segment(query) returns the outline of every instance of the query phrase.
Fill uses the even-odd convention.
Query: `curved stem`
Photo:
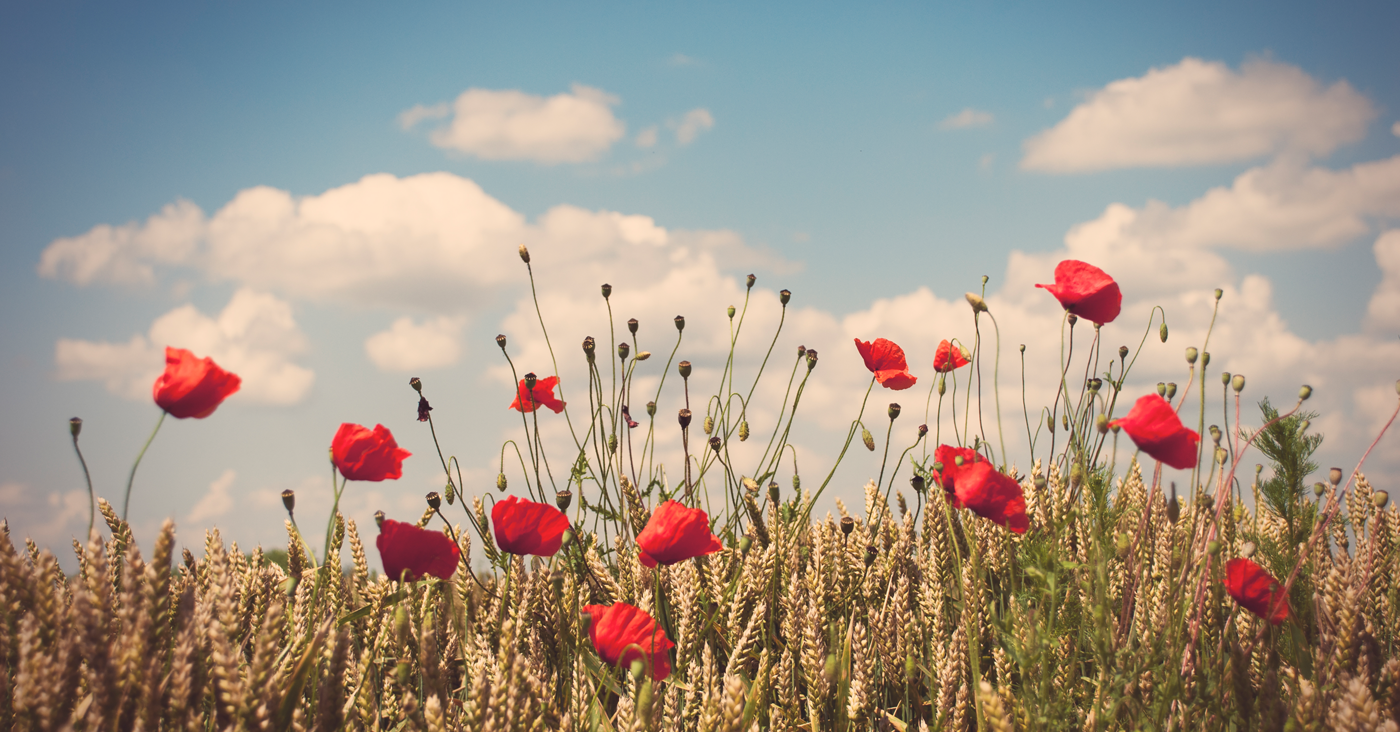
[[[122,514],[122,520],[125,522],[127,518],[132,487],[137,469],[143,457],[163,423],[165,418],[168,413],[163,410],[154,428],[137,456],[130,472],[128,483],[126,488]]]

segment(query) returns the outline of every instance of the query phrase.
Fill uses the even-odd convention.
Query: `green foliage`
[[[1311,528],[1311,520],[1305,528],[1299,526],[1304,510],[1307,477],[1320,467],[1310,458],[1324,440],[1322,434],[1305,434],[1301,425],[1319,416],[1312,412],[1299,412],[1282,419],[1266,397],[1259,405],[1265,422],[1274,422],[1259,434],[1254,444],[1270,461],[1272,476],[1260,485],[1260,491],[1267,505],[1287,522],[1291,539],[1295,542],[1307,533]]]

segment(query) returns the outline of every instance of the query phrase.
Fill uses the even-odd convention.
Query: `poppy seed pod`
[[[1019,347],[1019,352],[1024,355],[1026,348],[1025,344],[1020,344]]]
[[[756,495],[760,488],[758,482],[751,478],[744,475],[741,479],[741,483],[746,491],[751,494],[755,494]]]
[[[1072,313],[1067,316],[1067,320],[1071,328],[1072,328],[1076,325],[1078,320],[1078,316]]]
[[[1185,356],[1186,360],[1189,365],[1194,365],[1198,359],[1199,355],[1198,349],[1194,347],[1188,347],[1185,351]]]
[[[717,453],[721,450],[723,443],[720,437],[716,436],[709,439],[709,444],[712,450]]]
[[[736,313],[736,308],[732,305],[727,307],[727,314],[728,318],[732,320]]]
[[[1156,387],[1158,395],[1165,397],[1166,391],[1166,386],[1165,382],[1158,382]]]
[[[507,347],[507,337],[503,334],[499,334],[495,337],[495,341],[499,347],[503,350]]]
[[[1088,389],[1091,393],[1097,393],[1102,388],[1102,379],[1097,378],[1088,379],[1087,385]]]
[[[596,349],[596,344],[595,339],[591,336],[587,336],[582,343],[582,347],[587,359],[590,363],[594,362]]]
[[[410,386],[417,392],[421,394],[422,388],[421,380],[417,377],[412,377],[409,382]]]
[[[681,315],[677,315],[674,319],[675,326],[678,331],[683,331],[685,324],[685,318]]]
[[[612,285],[604,283],[600,288],[602,295],[605,299],[609,299],[612,292]]]
[[[862,427],[862,441],[868,451],[874,452],[875,448],[875,444],[873,436],[868,429]]]
[[[780,291],[780,304],[784,306],[789,303],[791,296],[791,292],[786,289]]]
[[[1125,360],[1130,351],[1127,346],[1120,346],[1118,352],[1120,357],[1120,361]]]
[[[295,504],[295,492],[291,489],[284,489],[281,494],[282,501],[289,515],[293,512]]]
[[[536,374],[532,372],[528,372],[523,379],[524,385],[526,390],[533,391],[538,382],[538,378]]]
[[[1327,488],[1326,484],[1320,481],[1315,483],[1313,487],[1315,495],[1319,497],[1323,496],[1326,492]]]
[[[888,408],[887,413],[891,421],[895,420],[900,415],[901,407],[898,403],[891,403]]]
[[[751,289],[755,285],[756,281],[756,277],[753,273],[746,276],[746,288]]]
[[[1305,401],[1310,398],[1312,391],[1312,387],[1308,385],[1303,385],[1299,391],[1299,398],[1300,402]]]
[[[631,349],[630,345],[625,342],[618,345],[617,350],[620,359],[625,360],[629,354]]]
[[[1228,459],[1228,451],[1222,447],[1217,447],[1215,450],[1215,458],[1217,463],[1224,465]]]
[[[1177,386],[1175,382],[1168,382],[1166,386],[1166,395],[1165,395],[1168,400],[1173,399],[1177,391]]]
[[[1214,296],[1217,301],[1221,299],[1223,295],[1223,290],[1218,288],[1214,292]]]
[[[841,518],[840,527],[843,535],[849,535],[853,532],[855,525],[855,520],[849,516]]]
[[[1222,433],[1220,429],[1217,425],[1210,425],[1208,430],[1216,446],[1219,446],[1222,437]]]
[[[1070,425],[1068,419],[1068,413],[1066,413],[1061,415],[1061,422],[1062,426],[1065,430],[1069,430]]]
[[[768,496],[771,503],[778,504],[780,500],[780,488],[778,483],[774,481],[770,481],[767,487]]]
[[[799,345],[797,349],[797,356],[799,360],[804,357],[807,351],[805,345]]]
[[[657,406],[655,401],[649,401],[646,405],[646,411],[649,417],[654,417],[656,412],[656,408]]]
[[[1210,356],[1209,352],[1203,352],[1201,355],[1202,362],[1202,366],[1205,367],[1209,365],[1210,360]]]
[[[565,489],[556,492],[556,504],[560,511],[567,511],[571,504],[573,493],[569,490]]]
[[[636,318],[632,318],[627,321],[628,330],[631,334],[635,335],[637,332],[639,326],[639,322]]]
[[[427,493],[426,500],[427,505],[435,510],[439,509],[442,501],[439,493],[435,491]]]
[[[911,487],[917,494],[922,494],[926,488],[926,480],[921,476],[916,474],[910,479]]]
[[[678,420],[682,429],[686,429],[690,425],[692,418],[692,412],[688,409],[679,409]]]
[[[1226,386],[1230,385],[1232,376],[1231,372],[1222,372],[1221,377],[1221,381],[1222,385]]]
[[[1329,471],[1329,480],[1332,485],[1335,486],[1339,485],[1343,477],[1343,472],[1341,468],[1337,467],[1332,467]]]
[[[69,420],[70,424],[70,433],[74,438],[78,437],[81,431],[83,420],[77,417],[74,417]]]
[[[692,364],[687,360],[679,362],[678,369],[680,376],[684,379],[688,379],[692,372]]]
[[[818,353],[816,349],[809,349],[806,353],[807,366],[809,371],[813,370],[818,360]]]
[[[1231,388],[1238,394],[1245,388],[1246,382],[1246,377],[1241,374],[1235,374],[1232,379],[1231,384]]]
[[[1201,509],[1208,511],[1212,509],[1214,505],[1214,498],[1209,494],[1203,494],[1197,502]]]
[[[926,424],[920,424],[918,427],[918,434],[920,438],[924,437],[928,433],[929,429]]]
[[[520,257],[524,263],[529,264],[530,262],[530,255],[528,250],[525,245],[521,244],[518,250]]]
[[[1388,492],[1384,490],[1376,490],[1372,495],[1372,502],[1374,507],[1378,509],[1384,509],[1388,502]]]
[[[983,298],[979,294],[969,292],[965,294],[965,298],[975,313],[987,312],[988,308]]]
[[[372,515],[375,521],[377,526],[382,528],[384,522],[386,517],[384,512],[382,510],[378,510]]]

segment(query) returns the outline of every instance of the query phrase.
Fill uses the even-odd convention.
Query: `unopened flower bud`
[[[973,309],[974,313],[987,312],[988,308],[983,298],[979,294],[969,292],[965,294],[966,300]]]
[[[1337,467],[1332,467],[1329,471],[1329,480],[1332,485],[1335,486],[1339,485],[1343,477],[1343,472],[1341,468]]]
[[[940,374],[937,386],[937,390],[940,397],[946,393],[946,374]]]
[[[1118,352],[1120,357],[1120,361],[1125,360],[1130,351],[1127,346],[1120,346]]]
[[[417,377],[412,377],[409,382],[410,386],[417,392],[421,394],[422,388],[421,380]]]
[[[1198,501],[1198,506],[1202,509],[1208,511],[1212,509],[1214,504],[1214,498],[1209,494],[1202,494]]]
[[[677,315],[674,319],[675,326],[678,331],[683,331],[685,324],[685,318],[681,315]]]
[[[504,492],[507,488],[507,479],[504,473],[498,473],[496,481],[496,486],[499,492]]]
[[[800,498],[801,480],[799,474],[794,474],[792,480],[792,484],[795,492],[798,492]]]
[[[717,453],[721,450],[723,443],[720,437],[716,436],[709,439],[709,444],[712,450]]]
[[[738,431],[739,438],[741,442],[746,441],[750,435],[750,430],[747,421],[741,421]]]
[[[829,685],[834,684],[838,676],[840,666],[840,662],[836,654],[828,654],[824,663],[822,674],[823,677]]]
[[[1160,341],[1164,343],[1168,340],[1168,326],[1164,321],[1159,328],[1159,333]]]
[[[714,426],[713,416],[707,415],[703,423],[703,430],[706,435],[712,434]]]
[[[1168,382],[1166,388],[1166,398],[1169,400],[1173,399],[1177,391],[1177,386],[1175,382]]]
[[[600,288],[602,295],[605,299],[609,299],[612,292],[612,285],[604,283]]]
[[[427,505],[435,510],[440,508],[442,500],[440,494],[435,491],[427,493],[426,498]]]
[[[618,439],[616,433],[608,435],[607,446],[608,452],[611,454],[616,454],[618,449]]]
[[[565,489],[556,492],[556,506],[562,511],[567,511],[571,505],[573,495],[572,491]]]
[[[631,662],[629,671],[634,683],[639,682],[645,670],[645,664],[642,659],[638,658]]]
[[[738,543],[738,547],[741,554],[747,554],[752,545],[752,538],[748,536],[743,536]]]
[[[524,376],[523,380],[527,391],[533,391],[537,383],[537,377],[535,373],[529,372]]]
[[[679,362],[678,367],[678,372],[683,379],[688,379],[692,372],[692,364],[687,360]]]
[[[1180,519],[1180,503],[1176,496],[1172,496],[1166,507],[1166,513],[1170,522],[1174,524]]]
[[[1372,495],[1372,502],[1374,507],[1378,509],[1384,509],[1388,502],[1388,492],[1384,490],[1376,490]]]
[[[1245,388],[1246,382],[1246,377],[1241,374],[1235,374],[1231,381],[1231,388],[1238,394]]]
[[[617,348],[617,352],[621,360],[625,360],[629,354],[631,349],[630,345],[626,342],[620,343]]]
[[[727,307],[727,314],[728,318],[732,320],[736,312],[736,308],[732,305]]]
[[[70,424],[70,433],[74,438],[78,437],[81,431],[83,420],[78,417],[74,417],[69,420]]]
[[[1188,347],[1185,351],[1185,356],[1186,360],[1189,365],[1194,365],[1199,356],[1199,352],[1197,348],[1193,347]]]
[[[840,527],[843,535],[849,535],[853,532],[855,525],[855,520],[849,516],[841,518]]]
[[[1257,549],[1256,545],[1252,542],[1246,542],[1240,546],[1239,557],[1249,559],[1254,555]]]
[[[529,264],[530,262],[530,255],[528,250],[525,245],[521,244],[519,247],[519,255],[523,262]]]
[[[756,281],[756,278],[754,274],[749,274],[746,278],[746,289],[751,289],[754,285]]]
[[[868,451],[875,451],[875,444],[873,436],[868,429],[862,427],[862,441]]]
[[[1032,482],[1035,488],[1041,491],[1045,490],[1048,485],[1047,479],[1043,476],[1035,476]]]
[[[571,545],[576,537],[572,530],[565,530],[561,536],[561,549],[567,550]]]
[[[1223,290],[1218,288],[1214,292],[1214,296],[1217,301],[1221,299],[1223,295]]]
[[[454,504],[455,494],[456,493],[454,484],[450,480],[445,484],[444,491],[444,495],[446,502],[450,505]]]
[[[644,361],[650,358],[652,354],[648,351],[643,350],[643,351],[638,352],[634,360],[639,361]]]
[[[688,428],[692,419],[692,413],[690,409],[679,409],[678,420],[682,429]]]
[[[1048,414],[1046,417],[1046,424],[1048,432],[1052,435],[1054,434],[1056,429],[1053,416]]]
[[[1024,355],[1026,348],[1025,344],[1019,344],[1019,352]]]
[[[382,525],[385,519],[385,515],[382,510],[378,510],[372,515],[376,523],[376,526],[382,528]]]
[[[784,306],[789,303],[791,296],[791,292],[786,289],[780,291],[780,304]]]
[[[1109,430],[1109,421],[1107,415],[1103,414],[1098,414],[1095,421],[1096,430],[1101,434],[1106,434]]]
[[[1310,398],[1312,391],[1312,387],[1308,385],[1303,385],[1299,391],[1299,401],[1305,401]]]
[[[896,403],[891,403],[887,409],[887,413],[891,422],[900,415],[901,410],[901,406]]]
[[[656,412],[656,408],[657,406],[655,401],[649,401],[646,405],[646,411],[649,417],[654,417]]]
[[[1125,533],[1120,532],[1115,535],[1115,546],[1117,553],[1121,556],[1127,554],[1131,546],[1131,538]]]
[[[1068,412],[1061,415],[1061,422],[1062,426],[1065,430],[1069,430]]]
[[[291,489],[284,489],[281,494],[282,501],[289,514],[293,512],[295,504],[295,492]]]

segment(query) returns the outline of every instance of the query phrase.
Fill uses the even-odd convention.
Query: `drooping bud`
[[[440,508],[442,501],[440,494],[435,491],[427,493],[426,498],[427,505],[435,510]]]
[[[503,334],[498,334],[495,338],[497,344],[503,351],[507,345],[507,337]]]
[[[736,308],[732,305],[727,307],[727,314],[728,318],[732,320],[734,317],[736,312]]]
[[[756,281],[756,278],[754,274],[749,274],[746,278],[746,289],[751,289],[754,285]]]
[[[964,295],[967,301],[975,313],[988,312],[988,307],[983,298],[975,293],[969,292]]]
[[[692,419],[692,413],[690,409],[679,409],[678,420],[682,429],[688,428]]]
[[[618,449],[618,439],[615,433],[608,436],[607,444],[608,452],[611,454],[616,454]]]
[[[723,443],[720,437],[714,436],[709,440],[709,444],[712,450],[717,453],[721,450]]]
[[[1222,548],[1221,542],[1217,540],[1212,540],[1207,543],[1207,552],[1212,556],[1218,556]]]
[[[1185,351],[1185,356],[1186,360],[1189,365],[1194,365],[1199,356],[1199,352],[1197,348],[1193,347],[1188,347]]]
[[[286,510],[288,511],[289,515],[294,511],[295,503],[295,492],[291,489],[284,489],[281,494],[282,501]]]
[[[712,434],[714,426],[713,416],[707,415],[703,423],[703,430],[706,435]]]
[[[652,354],[648,351],[643,350],[643,351],[638,352],[634,360],[637,361],[644,361],[650,358]]]
[[[657,406],[655,401],[649,401],[646,405],[646,411],[649,417],[654,417],[655,415]]]
[[[507,489],[507,479],[504,473],[498,473],[496,484],[498,491],[503,492]]]
[[[891,421],[895,420],[900,415],[901,407],[898,403],[891,403],[888,408],[887,413]]]
[[[455,494],[455,487],[451,480],[449,479],[444,488],[444,495],[446,502],[450,505],[454,504]]]
[[[417,392],[421,394],[422,388],[421,380],[417,377],[412,377],[409,382],[410,386]]]
[[[1118,352],[1120,357],[1120,361],[1126,361],[1126,356],[1130,353],[1128,346],[1120,346]]]
[[[843,534],[848,536],[853,532],[855,525],[855,520],[849,516],[844,516],[840,522],[840,527]]]
[[[780,291],[780,304],[784,306],[789,303],[791,296],[791,292],[786,289]]]
[[[617,352],[621,360],[625,360],[629,354],[631,349],[630,345],[626,342],[621,342],[617,348]]]
[[[1160,341],[1164,343],[1168,340],[1168,326],[1164,321],[1159,328],[1159,333]]]
[[[523,262],[527,264],[531,262],[529,251],[525,245],[521,244],[519,247],[519,255]]]
[[[1232,379],[1231,384],[1231,388],[1238,394],[1245,388],[1246,382],[1246,377],[1241,374],[1235,374]]]
[[[571,490],[565,489],[556,492],[556,506],[562,511],[567,511],[571,504],[573,495]]]
[[[1055,433],[1056,426],[1052,415],[1046,415],[1046,425],[1049,433],[1052,435]]]
[[[1341,468],[1337,467],[1332,467],[1329,471],[1329,477],[1330,483],[1334,486],[1339,485],[1343,477],[1343,472]]]
[[[1175,382],[1168,382],[1166,388],[1166,398],[1169,400],[1173,399],[1177,391],[1177,386]]]
[[[602,295],[605,299],[609,299],[612,292],[612,285],[604,283],[600,288]]]
[[[1299,401],[1305,401],[1310,398],[1312,391],[1312,387],[1308,385],[1303,385],[1299,391]]]
[[[70,424],[70,433],[74,438],[78,437],[81,431],[83,420],[78,417],[74,417],[69,420]]]
[[[749,425],[748,425],[747,421],[741,421],[738,431],[739,438],[741,442],[746,441],[750,435]]]
[[[692,364],[687,360],[679,362],[678,369],[680,376],[684,379],[688,379],[692,372]]]
[[[862,441],[868,451],[875,451],[875,444],[873,436],[868,429],[862,427]]]
[[[1107,415],[1102,413],[1097,416],[1095,422],[1096,430],[1101,434],[1106,434],[1109,430],[1109,421]]]
[[[685,318],[681,315],[677,315],[674,319],[675,326],[678,331],[683,331],[685,326]]]

